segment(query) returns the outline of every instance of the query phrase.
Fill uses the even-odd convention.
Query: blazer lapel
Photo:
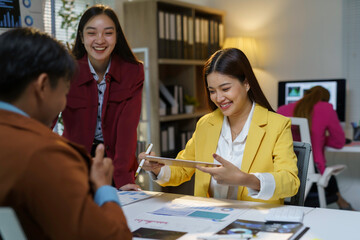
[[[247,139],[241,167],[241,170],[247,173],[248,173],[251,166],[254,160],[256,154],[258,150],[264,136],[265,132],[265,131],[262,127],[267,124],[267,114],[268,110],[256,104],[249,131]]]
[[[213,162],[212,154],[216,152],[218,142],[222,126],[223,118],[222,112],[218,109],[216,109],[209,118],[206,124],[208,124],[204,130],[200,135],[202,139],[201,140],[201,147],[197,153],[201,155],[199,161]],[[195,181],[199,181],[199,184],[195,184],[195,193],[200,196],[208,196],[208,190],[210,185],[210,181],[211,175],[196,169]],[[205,188],[207,192],[203,192]],[[200,188],[196,189],[196,187],[197,186]]]
[[[256,104],[253,115],[247,139],[241,167],[241,170],[246,173],[249,173],[250,168],[255,159],[255,156],[259,148],[263,138],[265,134],[265,129],[264,131],[262,127],[267,124],[267,114],[268,110],[264,108],[257,104]],[[238,191],[238,199],[240,199],[245,189],[243,186],[239,186]]]
[[[213,117],[209,118],[205,141],[204,142],[204,158],[209,162],[214,162],[212,161],[213,159],[212,154],[216,152],[217,146],[221,131],[224,117],[219,109],[218,108],[215,112],[214,110]]]

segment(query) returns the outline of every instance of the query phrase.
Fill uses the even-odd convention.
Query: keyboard
[[[287,222],[301,222],[303,221],[304,213],[302,209],[291,207],[277,207],[279,208],[274,208],[270,209],[269,213],[265,216],[265,220],[268,221],[273,221],[278,222],[276,221]]]

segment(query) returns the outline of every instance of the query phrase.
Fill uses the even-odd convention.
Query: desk
[[[360,155],[360,141],[354,141],[350,144],[345,146],[341,149],[337,149],[326,147],[325,155],[327,160],[327,165],[345,164],[348,167],[345,171],[338,175],[336,177],[339,186],[340,192],[345,199],[351,203],[354,209],[360,210]],[[329,207],[337,207],[335,204],[331,204]]]
[[[157,210],[165,205],[166,203],[175,202],[179,203],[184,202],[194,201],[194,203],[202,202],[208,206],[220,206],[228,208],[240,209],[239,215],[234,220],[239,218],[248,220],[259,221],[263,221],[270,208],[280,206],[278,205],[232,200],[222,200],[207,198],[202,198],[184,195],[164,193],[160,193],[153,197],[124,206],[123,209],[131,231],[137,230],[140,219],[145,218],[146,213]],[[358,239],[358,227],[360,220],[360,212],[328,209],[288,206],[283,207],[292,207],[304,209],[305,214],[303,223],[310,228],[300,240],[308,240],[319,239],[323,240],[354,239]],[[176,224],[167,222],[167,216],[163,216],[160,221],[155,221],[146,223],[142,222],[147,226],[152,226],[148,228],[173,228],[178,230],[186,228],[190,224],[185,221],[178,221]],[[227,223],[224,224],[218,223],[207,222],[208,226],[208,233],[216,233],[229,224]],[[202,226],[191,226],[193,232],[185,235],[180,239],[196,239],[198,235],[195,230]],[[199,230],[199,232],[205,232]]]
[[[328,152],[332,152],[347,153],[360,153],[360,143],[359,141],[355,141],[351,143],[346,145],[341,149],[337,149],[329,147],[327,147],[324,149]]]

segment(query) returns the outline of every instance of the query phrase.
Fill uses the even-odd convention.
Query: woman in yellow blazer
[[[290,120],[274,112],[263,93],[258,83],[248,60],[242,51],[233,48],[218,51],[211,56],[204,67],[204,78],[207,91],[209,106],[214,111],[204,116],[198,121],[195,132],[182,151],[178,154],[177,158],[182,159],[206,162],[217,162],[223,165],[215,168],[199,167],[197,169],[168,166],[163,166],[146,161],[143,168],[154,173],[159,184],[163,186],[176,186],[190,179],[195,172],[195,183],[194,196],[224,198],[252,201],[258,201],[270,203],[283,203],[283,199],[295,195],[298,190],[300,182],[297,176],[298,171],[296,163],[297,159],[293,149]],[[144,157],[144,152],[139,157]]]

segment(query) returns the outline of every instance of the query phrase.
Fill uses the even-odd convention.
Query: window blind
[[[63,1],[45,0],[44,17],[44,25],[45,31],[49,33],[54,35],[57,39],[65,43],[71,41],[71,35],[76,32],[76,27],[78,26],[72,28],[66,29],[61,28],[61,24],[64,19],[59,15],[59,11],[63,8]],[[87,6],[90,6],[94,4],[93,0],[69,0],[66,2],[74,2],[72,11],[75,16],[79,14],[83,13]],[[52,21],[52,17],[55,22],[54,24]],[[53,27],[55,26],[55,32]]]
[[[61,28],[62,18],[59,14],[59,12],[63,5],[62,2],[64,1],[45,0],[44,13],[44,27],[45,32],[51,34],[59,40],[63,42],[69,42],[72,34],[76,32],[77,28],[77,23],[76,27],[66,30]],[[69,0],[66,2],[74,2],[74,6],[73,11],[75,15],[83,13],[87,6],[91,6],[99,3],[107,5],[113,8],[114,4],[114,0]]]

